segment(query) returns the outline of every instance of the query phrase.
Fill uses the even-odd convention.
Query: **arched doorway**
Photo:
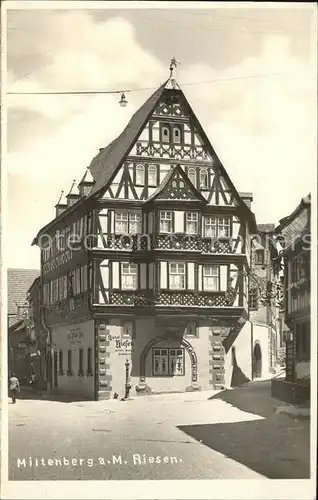
[[[175,349],[176,344],[185,350],[189,356],[189,367],[190,371],[184,374],[185,376],[189,375],[188,385],[184,387],[184,391],[193,390],[200,390],[200,385],[198,384],[197,367],[197,357],[195,351],[190,343],[182,337],[171,334],[165,334],[156,337],[150,341],[146,345],[143,349],[140,356],[140,381],[136,388],[137,392],[152,391],[145,378],[153,378],[146,374],[146,359],[152,348],[158,346],[164,341],[168,347],[165,346],[165,350]],[[171,342],[171,348],[167,345]]]
[[[254,347],[253,356],[253,378],[260,378],[262,375],[262,356],[260,344],[257,342]]]

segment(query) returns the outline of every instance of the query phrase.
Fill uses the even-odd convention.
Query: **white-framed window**
[[[121,266],[121,288],[124,290],[135,290],[137,287],[137,264],[129,263],[122,263]]]
[[[172,140],[173,138],[173,143],[181,143],[181,130],[179,126],[174,126],[173,129],[173,135]]]
[[[216,265],[204,265],[203,268],[203,290],[208,291],[218,291],[219,289],[219,267]]]
[[[200,189],[208,189],[208,173],[207,169],[203,168],[201,168],[200,171]]]
[[[185,230],[186,234],[197,234],[198,232],[198,212],[187,212],[186,215],[186,226]]]
[[[172,218],[172,212],[170,211],[160,211],[160,232],[163,233],[172,233],[173,229]]]
[[[218,236],[221,237],[230,237],[230,218],[224,217],[219,217],[218,220]]]
[[[180,376],[184,375],[185,371],[184,364],[184,348],[153,348],[153,376]]]
[[[191,183],[195,186],[196,186],[196,170],[193,168],[189,168],[188,173],[188,177]]]
[[[172,289],[185,289],[186,281],[186,267],[185,263],[169,263],[169,288]]]
[[[149,165],[148,170],[148,185],[151,186],[156,186],[157,184],[157,166],[155,165]]]
[[[145,183],[145,170],[144,165],[139,164],[139,165],[136,166],[136,184],[140,185],[144,185]]]
[[[141,214],[137,212],[133,212],[129,213],[129,234],[133,234],[140,233],[141,231]]]
[[[123,235],[128,234],[133,234],[140,233],[142,224],[141,213],[137,212],[119,211],[115,211],[115,233]]]
[[[218,237],[230,237],[231,231],[231,219],[227,217],[204,216],[204,236],[207,237],[217,238]]]

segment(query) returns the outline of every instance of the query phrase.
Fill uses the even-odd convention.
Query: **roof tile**
[[[23,305],[26,301],[27,293],[30,287],[34,281],[40,274],[40,270],[30,269],[19,269],[9,268],[7,276],[8,276],[8,314],[12,315],[17,314],[17,305]]]

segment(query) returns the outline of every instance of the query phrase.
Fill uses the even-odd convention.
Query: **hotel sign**
[[[130,338],[123,338],[119,335],[115,336],[109,335],[108,338],[109,341],[113,347],[115,352],[119,354],[128,354],[132,352],[134,345],[134,341]]]

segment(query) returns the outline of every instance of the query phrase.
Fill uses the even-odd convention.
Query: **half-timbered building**
[[[94,158],[77,188],[74,183],[66,197],[58,200],[55,219],[40,230],[34,241],[41,249],[42,308],[52,356],[53,386],[58,391],[100,399],[124,393],[127,363],[132,393],[136,394],[218,388],[222,388],[231,383],[233,361],[231,348],[236,346],[235,361],[250,378],[252,358],[250,336],[243,329],[248,317],[248,275],[251,255],[250,235],[257,232],[255,218],[250,207],[250,197],[237,191],[181,89],[170,79],[157,89],[133,116],[123,132]]]
[[[276,231],[282,245],[282,257],[284,264],[284,320],[290,331],[290,337],[286,343],[286,379],[273,380],[272,387],[273,396],[295,403],[310,401],[310,395],[311,319],[310,295],[311,247],[311,196],[309,195],[303,198],[295,210],[288,216],[281,219]]]

